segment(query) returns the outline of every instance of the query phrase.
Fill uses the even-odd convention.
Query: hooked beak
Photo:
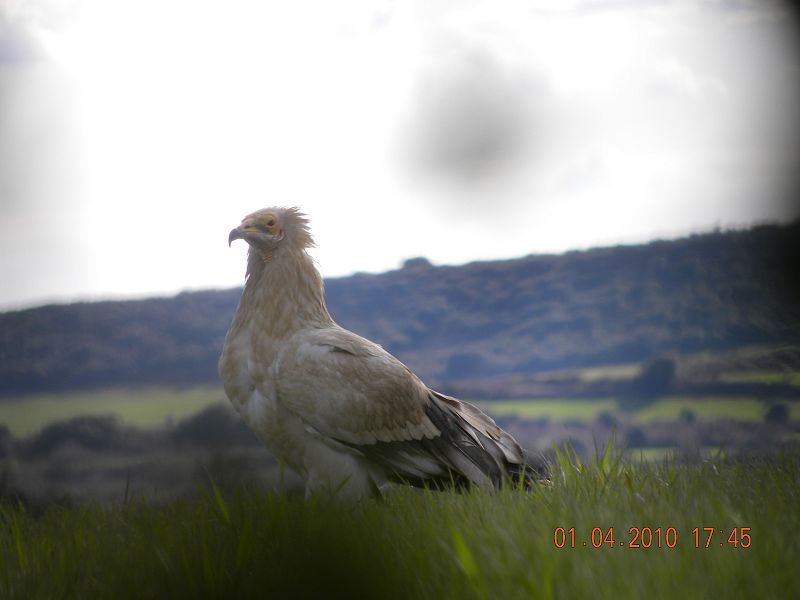
[[[241,224],[229,233],[228,241],[230,247],[233,241],[237,239],[242,239],[251,244],[263,244],[280,240],[283,236],[275,236],[267,231],[262,227],[246,220]]]
[[[244,239],[246,232],[241,226],[235,228],[229,233],[228,242],[230,247],[233,241],[237,239]]]

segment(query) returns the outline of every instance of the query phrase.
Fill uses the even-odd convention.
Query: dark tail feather
[[[431,403],[426,409],[426,414],[443,435],[436,442],[443,444],[442,453],[462,476],[476,483],[488,478],[495,489],[502,485],[505,471],[517,485],[521,484],[529,490],[535,482],[547,479],[548,468],[543,456],[532,455],[524,450],[512,436],[497,426],[494,420],[473,405],[431,390]]]
[[[526,490],[531,490],[534,484],[549,481],[549,466],[547,461],[544,456],[526,451],[524,452],[525,463],[508,463],[507,471],[513,483],[517,486],[521,485]]]

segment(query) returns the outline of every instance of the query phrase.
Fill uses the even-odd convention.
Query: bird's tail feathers
[[[455,468],[468,479],[479,485],[489,483],[494,487],[501,487],[504,477],[509,477],[517,484],[521,484],[528,490],[535,481],[546,478],[547,469],[543,460],[535,460],[525,452],[512,436],[498,427],[494,420],[471,404],[430,389],[430,403],[427,415],[442,433],[442,440],[446,445],[443,451]]]

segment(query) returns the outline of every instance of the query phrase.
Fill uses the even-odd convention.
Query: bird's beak
[[[245,219],[240,225],[232,230],[229,234],[228,241],[230,246],[235,239],[243,239],[249,244],[261,245],[272,242],[273,243],[282,239],[282,236],[277,236],[268,232],[265,228],[261,226],[249,219]]]
[[[228,242],[230,247],[233,241],[237,239],[244,239],[246,231],[240,226],[233,229],[229,234]]]

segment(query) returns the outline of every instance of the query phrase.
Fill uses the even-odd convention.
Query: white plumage
[[[507,473],[528,483],[533,473],[526,467],[523,451],[514,439],[474,406],[432,391],[401,362],[379,346],[335,324],[325,306],[322,280],[305,249],[313,245],[306,218],[295,208],[273,208],[254,212],[230,233],[229,240],[244,239],[250,246],[244,291],[225,342],[218,368],[227,394],[237,411],[268,449],[306,479],[306,495],[321,492],[356,498],[375,494],[389,482],[404,482],[416,485],[469,484],[498,487]]]

